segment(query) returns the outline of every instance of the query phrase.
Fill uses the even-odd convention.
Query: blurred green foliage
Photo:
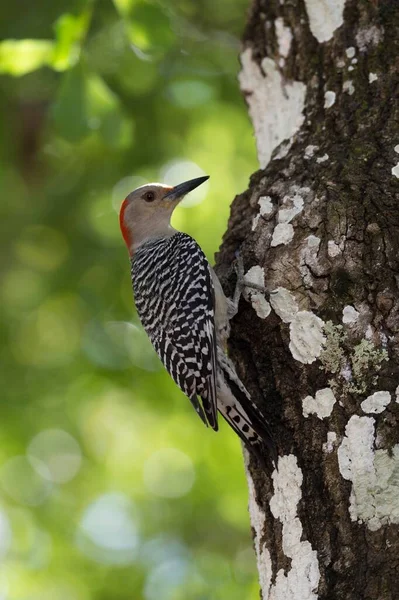
[[[149,179],[173,184],[204,173],[211,174],[208,190],[204,185],[175,216],[174,225],[197,238],[211,261],[226,228],[230,201],[246,185],[249,174],[257,167],[249,120],[237,86],[239,35],[244,23],[247,0],[156,0],[39,1],[2,2],[0,22],[0,74],[1,299],[0,556],[0,598],[7,600],[197,600],[204,599],[253,600],[259,596],[247,508],[247,493],[239,441],[222,422],[220,434],[205,429],[188,402],[165,373],[140,326],[133,307],[128,257],[119,233],[117,213],[125,194]]]

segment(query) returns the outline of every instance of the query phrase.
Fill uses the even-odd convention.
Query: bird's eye
[[[155,193],[153,191],[149,191],[144,194],[144,198],[146,202],[150,202],[154,201],[155,197]]]

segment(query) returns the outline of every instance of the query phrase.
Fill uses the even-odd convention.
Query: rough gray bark
[[[272,310],[250,291],[233,323],[230,350],[242,379],[264,410],[274,430],[280,456],[279,473],[265,473],[252,461],[247,476],[256,501],[251,508],[263,599],[395,600],[399,599],[399,165],[399,6],[396,0],[348,0],[343,7],[342,24],[336,14],[330,15],[325,1],[255,0],[244,37],[246,65],[241,83],[253,119],[262,168],[252,176],[248,190],[234,199],[227,233],[217,259],[217,271],[229,293],[235,283],[230,268],[236,250],[241,249],[246,271],[263,275]],[[290,130],[272,122],[278,120],[278,97],[295,118],[299,103],[293,96],[303,88],[303,118]],[[291,136],[290,145],[282,142],[268,163],[268,148],[276,145],[266,138],[276,132],[275,141]],[[261,123],[267,111],[271,111],[271,125]],[[255,76],[248,75],[249,60]],[[269,292],[283,287],[278,295]]]

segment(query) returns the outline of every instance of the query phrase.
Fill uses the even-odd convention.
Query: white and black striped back
[[[201,418],[217,430],[216,365],[216,356],[214,314],[214,289],[208,261],[198,244],[187,234],[177,232],[172,237],[152,239],[142,244],[136,251],[131,261],[131,269],[136,308],[142,323],[156,351],[173,379],[190,399]],[[203,409],[198,401],[198,396],[202,399]]]

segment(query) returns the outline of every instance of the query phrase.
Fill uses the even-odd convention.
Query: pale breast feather
[[[132,277],[136,307],[141,321],[163,363],[174,380],[191,401],[201,418],[213,428],[217,430],[216,365],[216,344],[214,318],[214,289],[208,261],[198,244],[187,234],[177,233],[170,237],[152,240],[141,245],[132,259]],[[199,396],[202,400],[203,410],[198,400]]]

